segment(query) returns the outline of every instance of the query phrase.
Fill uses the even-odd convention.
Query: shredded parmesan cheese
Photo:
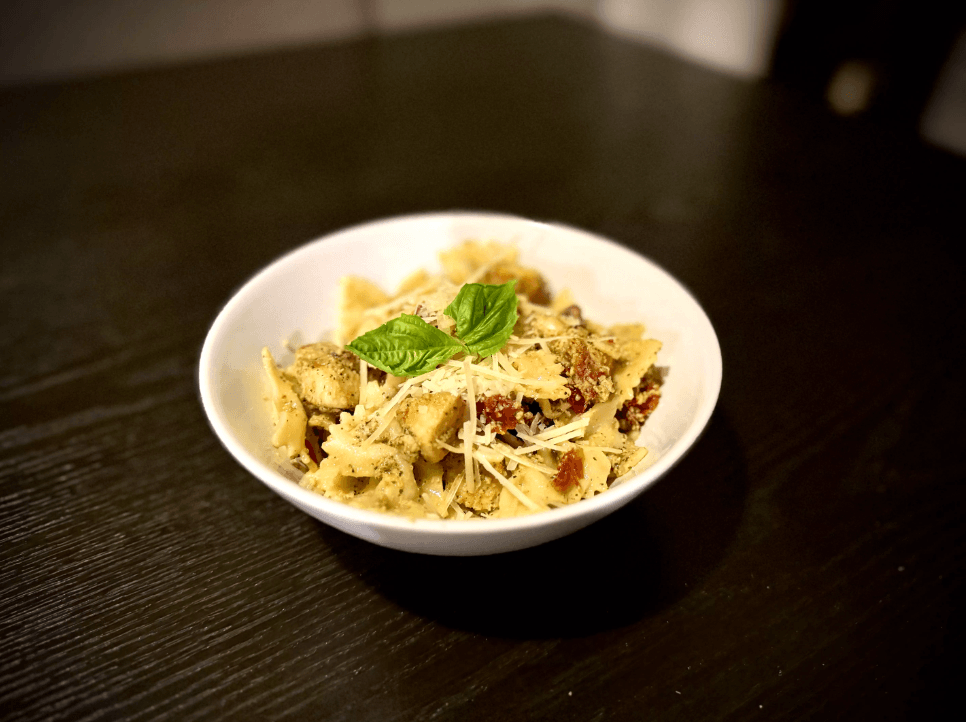
[[[392,409],[383,419],[374,432],[363,442],[362,446],[366,447],[378,440],[389,427],[395,419],[395,409]]]
[[[542,440],[551,440],[569,433],[575,430],[584,430],[589,424],[591,419],[587,416],[583,416],[572,422],[561,427],[554,426],[547,430],[534,436],[534,438]]]
[[[462,482],[464,481],[465,477],[463,476],[457,476],[451,487],[447,492],[446,496],[444,499],[444,509],[449,510],[455,507],[458,512],[458,506],[454,505],[454,500]]]
[[[469,356],[463,360],[462,365],[466,387],[466,399],[469,409],[470,419],[464,426],[464,452],[465,474],[468,490],[473,491],[476,485],[473,461],[473,444],[477,426],[476,399],[473,377],[473,368]]]
[[[562,442],[583,436],[583,429],[578,429],[554,438],[552,441],[545,441],[536,437],[517,431],[519,438],[532,444],[532,446],[517,449],[518,453],[526,453],[540,448],[544,448],[556,451],[563,451]]]
[[[478,365],[473,365],[473,370],[478,374],[482,376],[504,381],[525,385],[538,387],[554,385],[553,381],[539,379],[525,378],[518,374],[514,376],[508,373],[501,372]],[[448,361],[446,365],[458,366],[460,362]]]
[[[491,474],[515,497],[525,506],[533,511],[537,511],[542,508],[530,499],[510,481],[496,470],[484,456],[477,454],[475,456],[482,466]]]

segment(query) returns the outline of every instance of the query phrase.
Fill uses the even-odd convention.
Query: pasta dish
[[[494,242],[468,241],[440,254],[442,274],[420,271],[407,278],[392,295],[361,277],[342,278],[338,325],[331,340],[293,347],[294,361],[280,369],[267,348],[262,350],[274,425],[272,443],[302,471],[301,486],[346,504],[405,516],[453,519],[511,517],[561,507],[602,493],[641,462],[648,450],[635,444],[641,427],[659,403],[664,370],[654,366],[662,343],[646,337],[641,323],[604,327],[587,318],[568,289],[553,295],[539,271],[520,265],[516,246]]]

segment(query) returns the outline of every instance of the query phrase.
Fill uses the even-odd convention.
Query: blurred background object
[[[926,139],[961,153],[966,153],[966,117],[963,113],[963,82],[959,82],[959,102],[953,100],[955,77],[966,71],[964,53],[953,54],[957,39],[966,24],[966,4],[931,0],[916,2],[909,0],[789,0],[776,42],[770,70],[771,77],[825,103],[840,115],[861,115],[892,126],[903,133],[921,130]],[[922,124],[928,104],[930,124]]]
[[[347,38],[369,33],[397,32],[433,26],[554,12],[595,22],[619,34],[652,43],[680,55],[732,72],[750,76],[766,74],[784,0],[263,0],[51,0],[42,4],[29,0],[7,0],[0,5],[0,85],[79,76],[244,52]]]
[[[359,34],[364,29],[363,4],[357,0],[49,0],[4,0],[0,5],[0,86],[85,76],[209,58],[280,47],[329,41]]]
[[[951,54],[939,76],[921,118],[920,127],[923,137],[935,144],[966,156],[966,30],[959,35]]]
[[[619,36],[654,45],[676,55],[739,77],[770,77],[826,104],[832,111],[845,116],[869,116],[921,135],[933,143],[966,155],[966,50],[951,52],[966,23],[966,3],[900,0],[525,0],[46,0],[7,0],[0,5],[0,87],[60,80],[378,34],[406,32],[437,25],[474,23],[500,18],[556,13],[592,23]]]
[[[605,27],[626,37],[632,37],[661,47],[673,53],[723,71],[750,77],[762,76],[768,73],[773,45],[785,4],[780,0],[688,0],[684,2],[673,0],[599,0],[596,15]]]

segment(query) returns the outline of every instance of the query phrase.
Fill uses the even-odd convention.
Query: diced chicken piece
[[[487,473],[481,473],[473,489],[469,489],[466,484],[460,486],[455,496],[455,501],[463,506],[476,512],[490,512],[497,508],[502,490],[502,485],[495,479]]]
[[[303,346],[296,351],[295,362],[289,370],[295,377],[300,387],[302,398],[313,406],[324,409],[350,409],[358,403],[360,383],[357,358],[350,352],[342,350],[332,343],[322,342]]]
[[[439,392],[408,398],[400,404],[398,416],[401,426],[414,437],[419,446],[422,457],[428,461],[433,462],[441,460],[448,452],[436,442],[441,441],[449,442],[463,421],[466,414],[466,405],[462,397],[446,392]]]

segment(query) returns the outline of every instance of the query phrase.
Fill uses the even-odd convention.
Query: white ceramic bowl
[[[580,230],[503,215],[471,213],[438,213],[386,219],[343,230],[302,246],[275,261],[240,288],[218,315],[203,345],[199,371],[201,397],[212,428],[237,461],[286,500],[325,523],[369,542],[401,550],[440,555],[482,555],[525,548],[558,538],[598,520],[626,504],[665,474],[693,445],[710,418],[719,394],[722,370],[720,347],[712,325],[698,303],[678,281],[647,259],[615,243]],[[519,245],[522,263],[540,269],[555,292],[570,287],[586,317],[601,323],[645,322],[648,335],[664,342],[657,365],[668,367],[661,402],[642,430],[640,441],[650,452],[634,476],[593,498],[565,507],[525,517],[495,520],[412,520],[350,507],[297,486],[299,475],[270,444],[271,426],[259,350],[267,345],[282,365],[292,360],[282,343],[298,331],[305,343],[320,339],[334,326],[340,277],[357,274],[391,290],[407,275],[418,268],[438,269],[437,252],[469,238],[509,241]]]

